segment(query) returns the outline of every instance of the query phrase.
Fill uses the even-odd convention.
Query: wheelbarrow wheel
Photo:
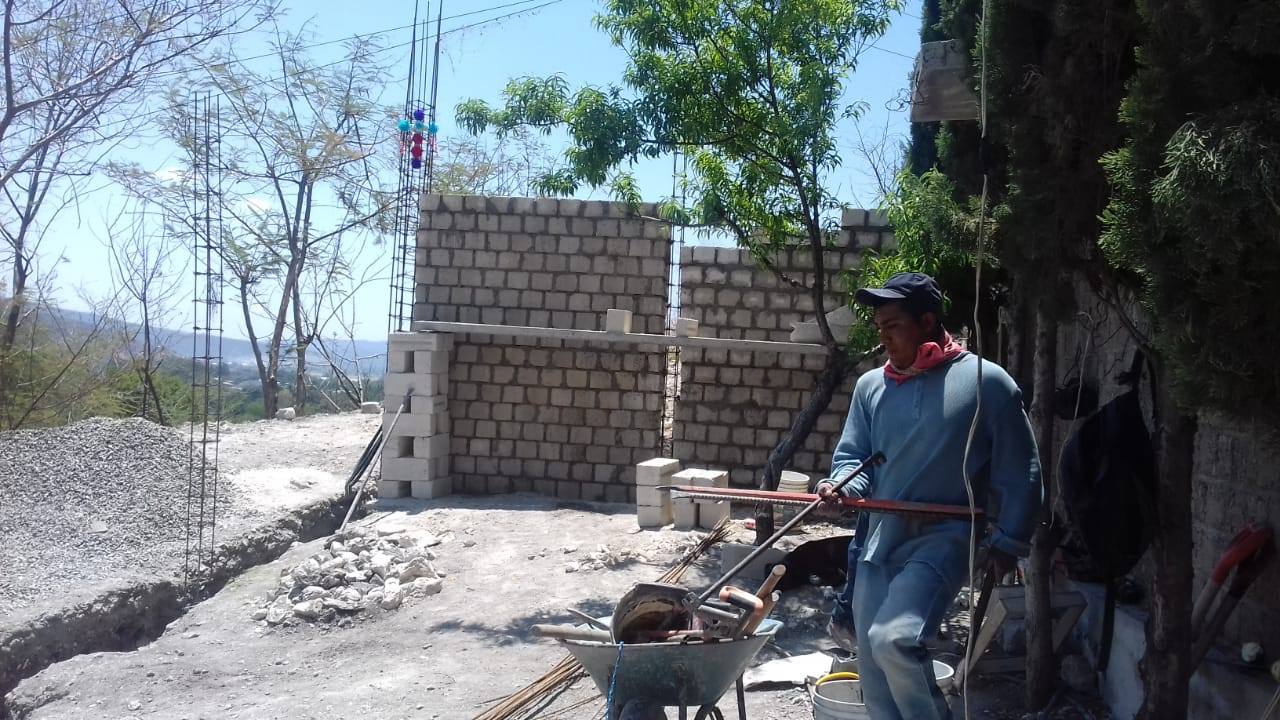
[[[625,705],[617,719],[620,720],[667,720],[667,717],[663,709],[659,706],[653,705],[645,700],[632,700]]]

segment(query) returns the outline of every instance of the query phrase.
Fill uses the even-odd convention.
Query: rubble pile
[[[408,598],[429,596],[441,592],[444,577],[430,564],[436,557],[428,548],[440,544],[438,539],[426,533],[412,533],[397,529],[382,529],[348,526],[326,542],[325,548],[294,567],[283,570],[278,584],[267,604],[253,611],[252,619],[274,626],[306,622],[328,621],[370,609],[395,610]]]
[[[596,550],[585,554],[577,561],[568,563],[562,568],[565,573],[572,573],[606,569],[610,569],[635,562],[646,563],[651,562],[650,558],[642,552],[629,548],[612,548],[606,545],[599,545]]]

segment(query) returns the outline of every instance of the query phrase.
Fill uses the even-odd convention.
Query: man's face
[[[926,313],[919,319],[914,318],[896,302],[884,305],[876,309],[873,318],[873,322],[878,331],[880,341],[884,346],[891,362],[896,368],[905,369],[913,364],[919,347],[922,343],[932,340],[937,320],[933,313]]]

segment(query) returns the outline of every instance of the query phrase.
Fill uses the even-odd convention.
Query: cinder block
[[[690,530],[695,529],[698,525],[698,505],[691,499],[672,499],[671,506],[673,522],[677,530]]]
[[[409,496],[411,483],[399,481],[379,480],[378,485],[378,493],[380,498],[399,498]]]
[[[663,507],[644,506],[642,505],[637,507],[637,522],[640,528],[659,528],[672,523],[673,519],[671,506]]]
[[[449,333],[423,332],[404,332],[402,333],[391,333],[388,337],[388,347],[398,349],[415,351],[420,350],[434,350],[449,351],[453,345],[453,335]]]
[[[726,501],[701,501],[697,503],[698,507],[698,516],[699,526],[706,529],[712,529],[720,522],[729,518],[731,509],[730,504]]]
[[[636,486],[636,505],[656,507],[665,507],[670,508],[672,502],[669,491],[664,490],[660,490],[653,486]]]
[[[729,487],[729,475],[728,471],[707,469],[698,471],[700,474],[700,478],[695,484],[701,486],[719,488],[725,488]]]
[[[625,333],[631,333],[633,313],[628,310],[609,308],[606,313],[606,331],[610,332]]]
[[[413,457],[433,459],[448,456],[450,444],[450,434],[437,434],[427,437],[413,437]]]
[[[676,459],[664,458],[655,458],[636,464],[636,484],[650,486],[669,484],[671,477],[679,470],[680,461]]]
[[[388,373],[384,378],[384,405],[398,407],[400,399],[411,389],[413,396],[418,397],[424,396],[429,397],[448,394],[448,378],[446,373],[425,374],[411,373]]]
[[[676,335],[680,337],[699,337],[699,321],[691,318],[678,318],[675,325]]]
[[[449,353],[444,351],[418,350],[413,352],[413,359],[412,366],[407,372],[418,374],[424,373],[433,374],[444,373],[449,370]]]
[[[430,499],[450,495],[452,491],[452,484],[451,479],[447,477],[432,480],[422,481],[414,481],[410,483],[410,495],[415,498]]]
[[[388,358],[387,373],[409,373],[413,372],[414,351],[401,348],[394,348],[388,347]]]
[[[710,487],[710,482],[709,477],[704,476],[705,471],[700,469],[686,469],[672,475],[670,479],[671,484],[687,486],[697,486]]]
[[[448,477],[448,457],[428,458],[392,458],[384,455],[382,459],[382,478],[387,480],[408,481],[425,481]]]

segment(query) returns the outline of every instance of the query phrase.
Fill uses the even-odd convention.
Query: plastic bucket
[[[811,692],[813,708],[813,716],[815,720],[868,720],[870,716],[862,699],[862,692],[858,680],[834,680],[815,685]]]
[[[944,690],[949,688],[955,675],[955,669],[945,662],[935,659],[932,662],[936,684]],[[859,672],[858,658],[854,657],[835,657],[831,666],[831,673],[844,672]]]

